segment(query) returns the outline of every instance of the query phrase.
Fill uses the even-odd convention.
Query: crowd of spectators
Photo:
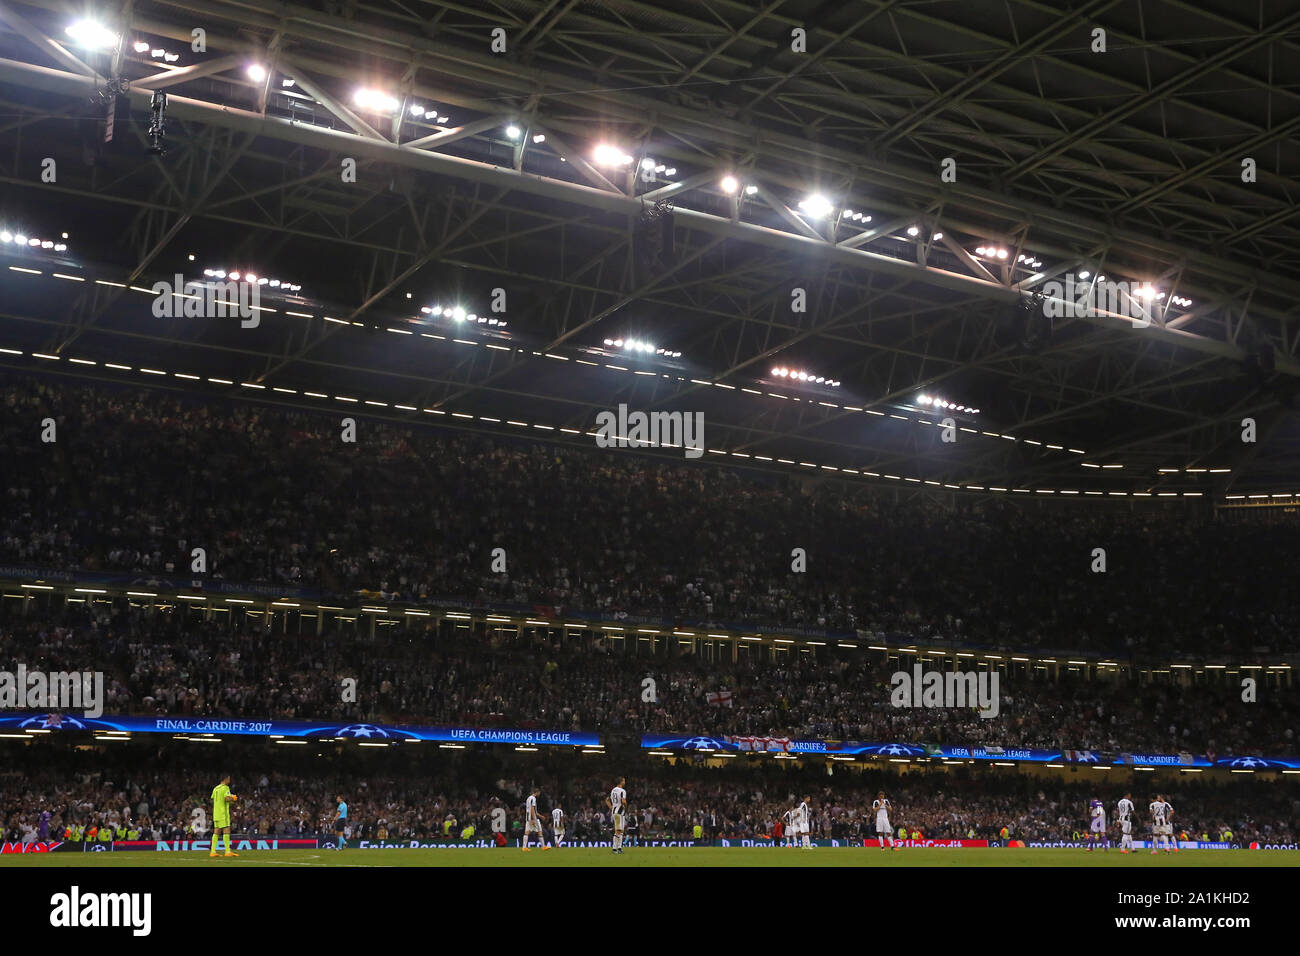
[[[1102,799],[1110,815],[1126,786],[995,774],[842,772],[829,779],[818,769],[767,772],[747,767],[710,768],[688,764],[644,768],[628,778],[630,835],[639,840],[774,839],[785,812],[809,798],[813,838],[876,842],[872,799],[883,790],[892,804],[891,825],[924,839],[1071,841],[1087,830],[1089,799]],[[569,842],[609,840],[611,823],[604,799],[622,771],[577,764],[575,757],[540,766],[519,760],[465,763],[448,769],[355,774],[332,769],[311,774],[255,769],[233,775],[232,791],[239,795],[233,830],[248,837],[280,838],[332,833],[336,797],[342,796],[349,806],[348,837],[353,840],[429,842],[492,838],[494,811],[503,810],[506,835],[522,836],[523,802],[535,786],[543,791],[538,806],[549,827],[551,809],[558,805],[566,812]],[[143,839],[195,839],[209,832],[210,792],[223,772],[173,768],[164,757],[144,766],[101,766],[75,773],[53,766],[25,773],[0,771],[0,814],[5,840],[60,839],[70,827],[123,829]],[[1180,780],[1176,789],[1162,792],[1175,809],[1175,831],[1218,840],[1228,830],[1234,843],[1295,843],[1300,830],[1300,799],[1287,784],[1220,784]],[[1133,788],[1136,838],[1148,833],[1150,792]]]
[[[1263,683],[1248,703],[1237,680],[1196,684],[1174,669],[1145,682],[1122,676],[1086,680],[1067,672],[1053,681],[1030,669],[999,675],[997,716],[982,717],[975,708],[895,707],[892,676],[910,663],[865,649],[820,649],[819,654],[748,654],[738,662],[709,662],[688,654],[639,655],[619,641],[566,639],[544,630],[509,636],[452,631],[450,636],[416,625],[383,629],[373,641],[341,633],[277,634],[252,618],[226,614],[206,622],[187,609],[136,607],[121,599],[114,604],[70,604],[37,614],[10,601],[0,611],[0,668],[14,674],[20,664],[47,672],[101,670],[105,673],[104,713],[372,722],[584,731],[629,738],[644,734],[753,736],[1131,752],[1285,756],[1295,754],[1300,697],[1283,686]],[[355,696],[341,693],[345,678],[355,679]],[[647,676],[655,682],[654,700],[642,693]]]
[[[1108,501],[1033,502],[960,499],[949,508],[935,502],[701,463],[673,463],[624,451],[588,450],[359,419],[355,442],[344,442],[339,417],[236,402],[207,402],[166,392],[75,385],[9,376],[3,380],[0,439],[7,460],[0,486],[0,562],[87,572],[190,576],[193,548],[206,550],[206,579],[307,588],[351,599],[372,592],[415,602],[454,597],[483,605],[514,604],[756,627],[809,627],[1022,647],[1059,647],[1111,653],[1282,653],[1300,647],[1300,593],[1281,577],[1300,541],[1295,522],[1227,524],[1183,498],[1145,511],[1120,511]],[[794,548],[806,549],[806,572],[790,569]],[[56,422],[57,441],[43,441],[41,422]],[[506,572],[492,570],[495,548],[505,551]],[[1097,547],[1106,550],[1106,572],[1093,571]]]

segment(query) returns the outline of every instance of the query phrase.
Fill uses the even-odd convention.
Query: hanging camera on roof
[[[164,144],[167,100],[167,94],[162,91],[155,91],[152,95],[150,108],[151,112],[151,120],[148,132],[148,141],[147,152],[160,156],[165,154],[166,148]]]

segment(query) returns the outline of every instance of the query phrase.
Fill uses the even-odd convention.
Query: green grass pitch
[[[1033,867],[1130,868],[1135,870],[1193,867],[1300,866],[1300,851],[1270,850],[1190,850],[1153,856],[1148,850],[1125,855],[1116,850],[1088,852],[1082,849],[1055,849],[909,848],[894,852],[862,847],[801,849],[767,848],[632,848],[620,856],[602,848],[577,848],[524,852],[517,848],[485,849],[352,849],[341,852],[329,850],[246,850],[237,858],[211,858],[204,852],[39,853],[1,857],[0,866],[104,868],[270,867],[288,869],[319,867],[409,867],[413,866],[546,868],[571,867],[632,868],[643,867]]]

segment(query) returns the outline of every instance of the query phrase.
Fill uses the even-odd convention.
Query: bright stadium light
[[[907,234],[912,237],[916,237],[919,233],[919,228],[914,225],[907,229]]]
[[[598,144],[593,153],[594,161],[599,165],[608,167],[628,165],[633,161],[632,157],[621,150],[609,144]]]
[[[150,44],[146,41],[136,41],[133,45],[134,51],[138,53],[147,53],[150,49]]]
[[[255,82],[263,82],[267,76],[267,71],[261,64],[253,63],[248,66],[246,70],[248,77]]]
[[[74,22],[66,28],[67,35],[75,42],[84,48],[94,50],[108,49],[116,44],[118,36],[114,31],[92,20],[83,18]]]
[[[356,91],[354,95],[354,102],[360,107],[370,111],[391,113],[398,109],[400,105],[398,101],[390,95],[375,89],[364,88]]]
[[[508,126],[505,131],[505,135],[512,140],[516,140],[521,136],[521,131],[519,127],[513,124]]]
[[[720,185],[723,192],[729,195],[734,194],[740,186],[735,176],[727,175],[721,181]]]
[[[797,206],[810,217],[816,219],[824,218],[832,212],[833,207],[827,198],[819,194],[813,194],[800,201]]]

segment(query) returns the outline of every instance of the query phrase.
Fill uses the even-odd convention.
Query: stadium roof
[[[1286,3],[1086,0],[1067,13],[1048,3],[810,2],[508,0],[480,5],[424,0],[298,4],[253,0],[159,0],[88,11],[103,37],[55,0],[0,0],[0,229],[67,249],[0,244],[0,357],[7,366],[256,394],[268,400],[356,410],[585,443],[600,409],[702,411],[708,448],[742,464],[962,490],[1227,495],[1300,492],[1294,400],[1300,372],[1300,225],[1294,200],[1300,155],[1300,10]],[[265,279],[256,328],[235,321],[155,316],[153,283],[234,271]],[[162,154],[148,152],[152,95],[168,93]],[[1122,291],[1053,317],[1090,289]],[[958,428],[949,444],[935,423],[950,415]],[[1242,442],[1242,419],[1256,419],[1257,442]]]

